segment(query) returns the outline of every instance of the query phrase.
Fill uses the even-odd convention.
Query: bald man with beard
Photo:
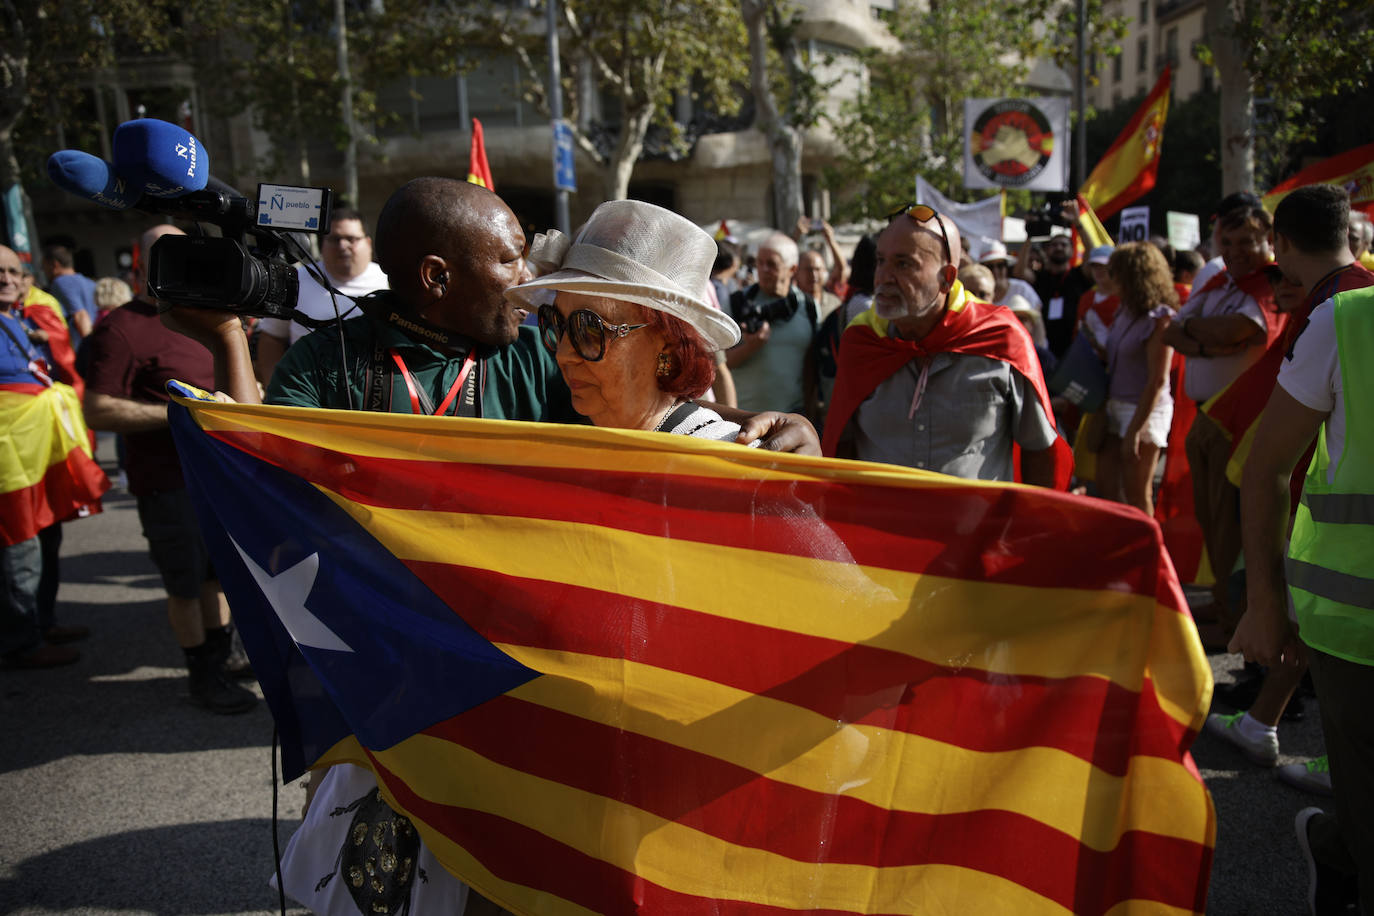
[[[223,668],[231,649],[230,612],[201,535],[168,423],[166,382],[175,379],[206,387],[213,383],[213,361],[204,347],[162,325],[156,304],[141,296],[109,314],[85,341],[82,354],[88,359],[83,404],[87,423],[92,429],[116,432],[125,438],[128,490],[135,496],[143,532],[166,589],[169,623],[184,654],[192,700],[212,712],[225,714],[246,712],[257,703],[253,692],[233,682]],[[185,233],[171,225],[158,225],[144,233],[139,243],[145,254],[162,235]]]

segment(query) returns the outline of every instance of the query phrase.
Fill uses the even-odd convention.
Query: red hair
[[[714,357],[697,332],[683,320],[660,310],[645,307],[645,323],[663,337],[673,361],[670,374],[655,377],[660,390],[680,398],[691,399],[704,394],[714,382],[716,365]]]

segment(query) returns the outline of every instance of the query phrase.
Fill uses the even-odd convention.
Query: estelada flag
[[[494,183],[489,166],[485,148],[483,127],[477,118],[472,118],[472,137],[470,151],[470,162],[469,173],[467,177],[468,182],[480,185],[494,191]]]
[[[528,423],[190,402],[179,397],[170,420],[211,553],[281,734],[287,779],[311,765],[352,761],[375,772],[385,800],[410,818],[442,864],[490,899],[516,913],[1010,913],[1203,912],[1216,829],[1213,806],[1187,751],[1208,710],[1211,673],[1154,522],[1126,507],[1035,488],[975,483],[887,466],[795,456],[664,434]]]
[[[1078,193],[1094,208],[1100,218],[1108,218],[1152,189],[1155,185],[1166,116],[1169,104],[1171,69],[1167,66],[1151,92],[1081,186]]]
[[[0,544],[12,545],[34,537],[39,531],[57,522],[99,511],[99,498],[109,487],[109,481],[94,459],[90,437],[84,421],[80,399],[71,387],[60,382],[47,387],[23,386],[29,390],[0,390],[0,485]]]
[[[1350,195],[1350,206],[1374,217],[1374,144],[1368,144],[1318,162],[1302,170],[1276,186],[1262,198],[1262,204],[1271,214],[1279,202],[1293,190],[1306,185],[1327,183],[1344,187]]]

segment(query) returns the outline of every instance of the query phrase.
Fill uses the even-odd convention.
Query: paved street
[[[0,713],[6,744],[0,755],[0,914],[243,914],[277,912],[276,894],[265,884],[272,867],[271,720],[264,705],[243,716],[221,717],[204,713],[190,703],[181,656],[168,629],[159,581],[145,551],[131,497],[119,491],[107,498],[105,514],[65,525],[60,622],[88,625],[95,631],[76,666],[44,672],[0,672]],[[1271,772],[1249,767],[1228,747],[1201,736],[1194,754],[1217,803],[1219,830],[1209,912],[1221,916],[1304,913],[1306,876],[1292,833],[1292,817],[1302,806],[1322,803],[1279,784]],[[1284,764],[1321,751],[1314,705],[1304,723],[1280,727]],[[294,784],[280,791],[282,842],[297,825],[304,792]],[[1227,680],[1239,657],[1218,655],[1211,659],[1219,680]]]

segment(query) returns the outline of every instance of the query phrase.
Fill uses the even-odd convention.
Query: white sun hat
[[[640,201],[618,200],[600,204],[570,243],[557,232],[536,241],[538,256],[532,246],[531,258],[546,263],[552,260],[562,265],[557,271],[505,291],[510,301],[532,310],[552,302],[557,291],[569,291],[636,303],[677,317],[697,331],[712,348],[725,349],[740,341],[739,326],[728,316],[711,306],[705,293],[717,252],[716,241],[710,235],[677,213]]]

